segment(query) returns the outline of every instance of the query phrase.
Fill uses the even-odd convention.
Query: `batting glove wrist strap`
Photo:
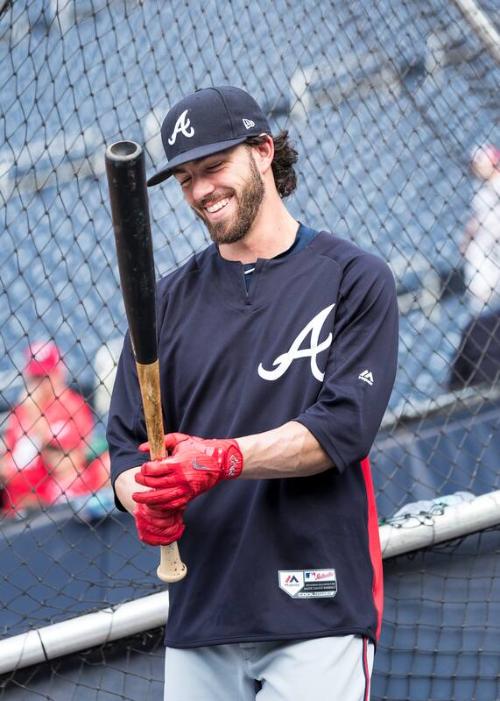
[[[241,473],[243,466],[243,457],[237,441],[233,439],[210,439],[202,441],[206,445],[205,450],[207,455],[212,455],[220,467],[222,480],[236,479]]]

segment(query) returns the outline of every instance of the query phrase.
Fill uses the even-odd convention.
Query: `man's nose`
[[[202,200],[214,192],[215,188],[213,184],[209,178],[202,176],[198,176],[193,179],[192,188],[192,197],[195,204],[199,204]]]

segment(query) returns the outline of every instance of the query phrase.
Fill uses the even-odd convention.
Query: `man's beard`
[[[195,209],[195,213],[205,224],[214,243],[219,244],[230,244],[242,240],[248,233],[257,215],[264,196],[264,184],[251,153],[249,153],[250,175],[238,196],[233,190],[233,197],[237,198],[237,207],[236,214],[228,220],[213,223],[207,220],[204,215]]]

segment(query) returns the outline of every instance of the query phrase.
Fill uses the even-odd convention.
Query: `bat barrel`
[[[156,339],[155,290],[156,286],[148,200],[146,184],[144,152],[141,146],[133,141],[120,141],[110,145],[106,150],[105,158],[120,279],[131,339],[137,362],[145,364],[154,362],[157,356]]]

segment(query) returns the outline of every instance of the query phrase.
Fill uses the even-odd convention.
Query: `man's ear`
[[[263,137],[265,137],[261,143],[252,147],[252,149],[255,161],[259,170],[262,175],[270,169],[274,156],[274,141],[270,135],[264,134]]]

